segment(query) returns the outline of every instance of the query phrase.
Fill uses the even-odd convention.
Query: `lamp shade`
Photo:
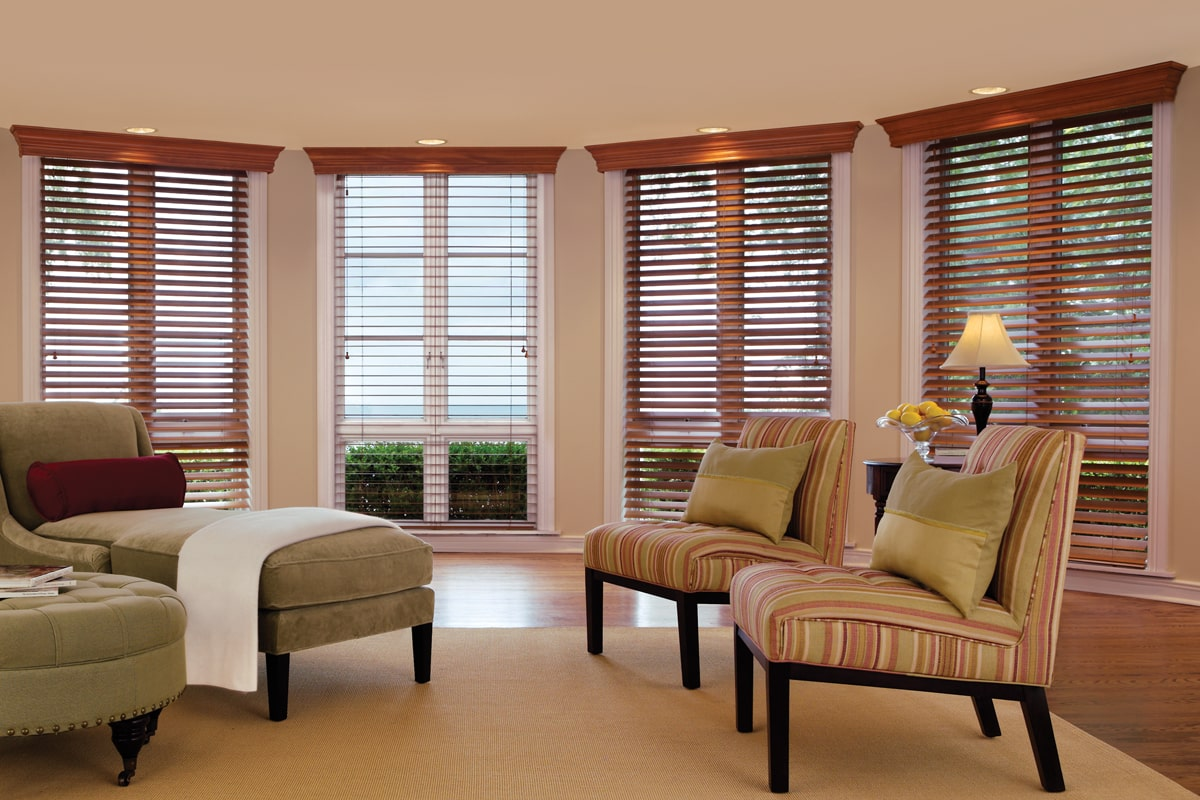
[[[967,316],[965,328],[959,341],[940,368],[948,370],[974,370],[980,368],[1026,368],[1030,366],[1015,348],[998,313],[972,313]]]

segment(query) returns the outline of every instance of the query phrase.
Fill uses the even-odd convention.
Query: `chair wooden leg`
[[[587,644],[587,651],[592,654],[599,654],[603,652],[603,595],[604,583],[591,568],[585,568],[585,613]]]
[[[683,686],[688,689],[695,689],[700,687],[700,672],[698,618],[698,604],[694,598],[686,594],[677,599],[677,621],[679,638],[682,680]]]
[[[754,662],[753,655],[735,627],[734,642],[734,666],[736,731],[745,733],[753,731],[753,676]]]
[[[973,696],[972,698],[977,718],[983,735],[989,737],[996,737],[1002,735],[992,698],[984,696]]]
[[[138,755],[141,749],[156,732],[158,717],[162,709],[160,708],[142,715],[109,723],[111,730],[111,739],[123,762],[123,768],[116,780],[119,786],[128,786],[136,771]]]
[[[1043,788],[1049,792],[1061,792],[1065,790],[1065,785],[1044,687],[1025,687],[1024,695],[1021,704],[1039,775]]]
[[[433,628],[433,622],[422,624],[411,627],[413,656],[415,671],[415,681],[420,684],[429,682],[431,675],[432,638]]]
[[[789,791],[790,682],[789,668],[786,663],[766,662],[766,697],[767,713],[769,789],[775,793],[785,793]]]
[[[269,714],[270,721],[281,721],[286,720],[288,713],[288,692],[290,657],[288,653],[276,654],[266,653],[266,672]]]

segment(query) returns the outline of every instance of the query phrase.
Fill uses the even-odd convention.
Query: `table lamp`
[[[979,370],[979,378],[975,385],[976,393],[972,399],[972,410],[978,435],[985,428],[992,409],[993,402],[987,391],[986,368],[1001,368],[1012,369],[1029,367],[1028,363],[1015,348],[998,313],[969,313],[962,336],[941,368],[948,370]]]

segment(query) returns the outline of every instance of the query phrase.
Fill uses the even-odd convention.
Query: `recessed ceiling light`
[[[720,126],[709,126],[707,127],[702,127],[697,129],[697,133],[708,134],[729,132],[731,128]]]
[[[995,86],[984,86],[980,87],[977,87],[970,90],[972,94],[985,96],[990,95],[1002,94],[1008,91],[1007,87]]]
[[[157,132],[157,128],[140,126],[135,126],[133,127],[128,127],[124,130],[129,133],[138,134],[149,134]]]
[[[434,146],[446,144],[446,140],[439,138],[423,138],[417,140],[417,143],[421,145]]]

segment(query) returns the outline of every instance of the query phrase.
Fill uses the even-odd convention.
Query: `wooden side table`
[[[866,467],[866,489],[875,501],[875,518],[874,522],[876,529],[885,511],[887,498],[903,460],[895,458],[863,460]],[[961,458],[935,459],[934,466],[956,472],[960,470],[963,462]]]

